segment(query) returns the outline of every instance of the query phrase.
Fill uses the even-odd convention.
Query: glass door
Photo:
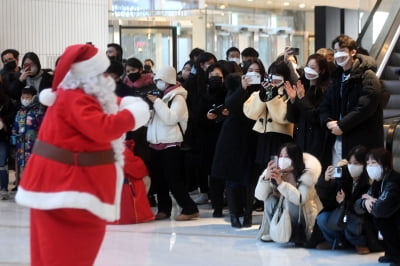
[[[124,26],[120,26],[120,43],[124,52],[124,58],[127,59],[134,56],[143,62],[146,59],[151,59],[154,61],[156,69],[162,66],[169,65],[173,66],[177,69],[177,32],[176,27],[146,27]]]

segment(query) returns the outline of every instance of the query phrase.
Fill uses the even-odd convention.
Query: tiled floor
[[[350,250],[346,251],[322,251],[311,249],[296,248],[292,246],[256,241],[255,237],[261,217],[261,213],[254,213],[254,227],[247,229],[234,229],[229,225],[228,215],[224,218],[212,218],[212,211],[208,205],[201,205],[200,214],[201,218],[197,220],[184,222],[177,222],[173,220],[156,221],[148,223],[131,225],[116,225],[108,226],[106,236],[95,265],[99,266],[160,265],[204,266],[223,265],[235,266],[264,265],[299,265],[303,266],[312,265],[382,265],[376,262],[380,253],[375,253],[367,255],[359,255]],[[0,265],[12,266],[17,265],[29,265],[29,212],[26,208],[19,206],[12,200],[0,201]]]

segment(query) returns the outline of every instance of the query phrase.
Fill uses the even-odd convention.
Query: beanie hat
[[[176,71],[174,67],[170,66],[163,66],[157,71],[154,77],[154,81],[162,79],[160,80],[162,80],[169,84],[174,85],[176,84]]]
[[[122,76],[124,72],[124,68],[122,64],[119,62],[115,60],[111,60],[110,62],[110,66],[108,68],[105,72],[115,74],[119,76]]]
[[[60,85],[68,73],[78,82],[98,75],[102,73],[106,70],[110,63],[109,59],[104,52],[100,52],[96,47],[91,44],[76,44],[67,47],[61,57],[56,68],[51,89],[46,89],[41,92],[39,96],[39,99],[41,103],[47,106],[51,106],[55,102],[57,89]]]

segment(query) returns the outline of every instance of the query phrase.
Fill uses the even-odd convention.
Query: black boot
[[[235,215],[230,215],[231,225],[232,227],[237,228],[241,228],[242,226],[240,222],[239,217]]]
[[[246,214],[244,215],[243,224],[242,226],[248,228],[246,227],[251,227],[252,225],[252,214],[250,213],[251,214]]]

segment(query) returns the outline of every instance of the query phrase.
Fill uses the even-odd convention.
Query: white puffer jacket
[[[303,213],[306,223],[306,232],[307,238],[310,238],[314,225],[316,217],[322,208],[322,204],[316,192],[315,185],[321,173],[321,165],[318,159],[312,155],[307,153],[303,153],[303,158],[305,165],[305,170],[298,180],[300,184],[299,184],[298,188],[287,182],[283,181],[277,188],[280,193],[290,202],[296,205],[300,205],[300,194],[301,194],[303,209]],[[263,178],[268,170],[268,167],[260,176],[255,192],[255,197],[260,200],[264,201],[273,193],[273,186],[271,182],[263,180]]]
[[[154,108],[147,130],[147,141],[152,144],[170,143],[183,142],[183,137],[178,124],[179,123],[184,133],[187,127],[188,113],[186,102],[187,91],[181,86],[176,86],[178,87],[170,91],[160,99],[156,99],[153,106]],[[168,106],[170,101],[171,101],[170,106]]]

